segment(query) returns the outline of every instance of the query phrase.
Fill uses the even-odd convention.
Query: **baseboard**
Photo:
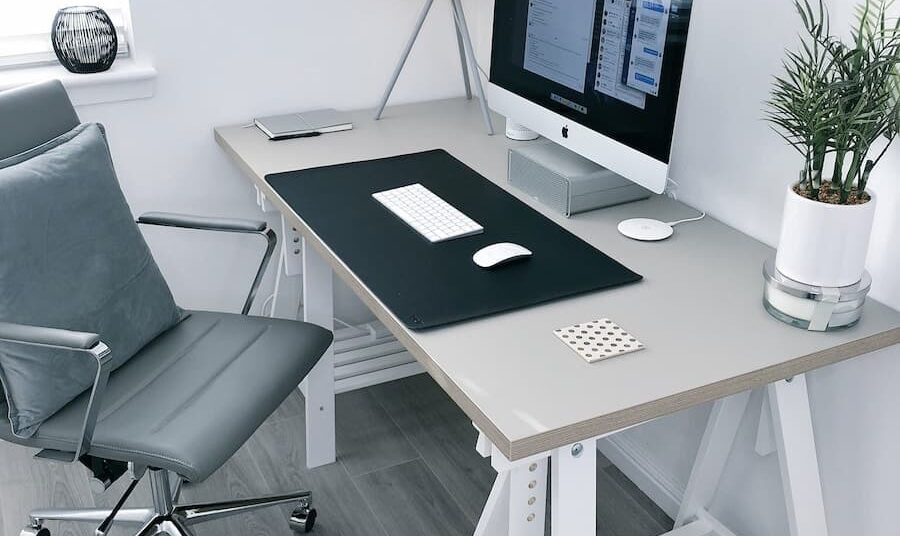
[[[668,515],[674,519],[677,515],[680,503],[685,491],[685,486],[672,476],[663,468],[656,464],[641,446],[628,438],[627,433],[622,433],[598,441],[598,450],[616,466],[630,480]]]

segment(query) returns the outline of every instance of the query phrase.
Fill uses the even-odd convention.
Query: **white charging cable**
[[[695,222],[704,219],[707,215],[705,211],[700,211],[700,213],[697,217],[688,218],[665,223],[671,227],[673,227],[683,223]],[[671,184],[675,188],[667,187],[666,194],[672,199],[678,201],[677,191],[680,186],[678,182],[671,178],[667,178],[667,183]]]
[[[693,222],[702,220],[706,217],[706,213],[702,211],[697,217],[689,218],[684,219],[670,222],[667,222],[667,225],[673,227],[683,223]]]

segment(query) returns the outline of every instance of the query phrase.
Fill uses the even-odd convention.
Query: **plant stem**
[[[854,152],[850,168],[846,176],[841,192],[840,198],[841,204],[847,204],[853,186],[859,174],[861,163],[865,153],[863,152]]]
[[[847,153],[846,149],[837,149],[835,157],[835,164],[832,176],[832,186],[840,188],[842,185],[843,169]]]
[[[804,156],[804,164],[803,168],[800,173],[800,178],[799,185],[802,191],[805,187],[805,189],[810,190],[812,189],[811,176],[811,163],[810,152],[808,148]]]
[[[824,163],[827,152],[827,141],[813,146],[812,179],[812,186],[813,194],[817,199],[822,183],[822,172],[824,167]]]
[[[859,187],[858,189],[860,193],[864,192],[866,190],[868,181],[871,173],[877,162],[872,160],[868,160],[865,165],[862,175],[859,181]]]
[[[817,168],[813,170],[811,193],[814,199],[817,199],[819,197],[819,193],[821,189],[822,179],[822,168]]]

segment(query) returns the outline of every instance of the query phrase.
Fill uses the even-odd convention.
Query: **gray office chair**
[[[246,316],[277,240],[264,222],[193,217],[152,212],[137,219],[142,224],[260,235],[268,246],[241,315],[194,311],[137,351],[129,360],[111,372],[110,348],[102,341],[104,335],[67,330],[68,326],[40,327],[0,321],[0,342],[6,345],[82,352],[92,356],[97,369],[91,387],[45,421],[30,438],[18,436],[5,418],[9,407],[0,388],[0,439],[40,450],[37,459],[85,464],[102,490],[127,473],[133,481],[113,509],[48,509],[32,511],[22,536],[50,536],[44,521],[73,521],[98,523],[97,535],[107,534],[112,524],[134,524],[138,535],[190,536],[193,524],[276,505],[296,504],[289,526],[296,531],[308,532],[316,522],[309,491],[212,504],[177,505],[182,482],[201,482],[227,461],[305,377],[332,342],[332,334],[323,328],[300,322]],[[34,148],[71,131],[80,122],[60,82],[49,82],[0,93],[0,161]],[[145,474],[149,477],[153,501],[152,509],[126,509],[122,506]],[[0,256],[27,256],[34,251],[8,250],[0,240]],[[16,196],[17,191],[0,181],[0,196]],[[9,286],[0,292],[13,292]]]

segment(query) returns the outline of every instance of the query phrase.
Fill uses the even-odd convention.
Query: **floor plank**
[[[398,425],[437,478],[457,501],[470,521],[476,524],[496,476],[489,460],[474,453],[477,432],[471,422],[443,391],[435,388],[434,382],[426,375],[414,377],[377,386],[371,388],[372,393]]]
[[[53,505],[62,505],[79,508],[91,507],[93,502],[86,474],[80,466],[31,460],[31,456],[36,452],[32,449],[24,449],[10,445],[4,445],[1,455],[5,467],[2,473],[9,478],[0,481],[0,516],[7,525],[3,526],[4,534],[18,534],[27,521],[27,514],[32,508]],[[67,523],[59,526],[56,535],[78,535],[81,528],[77,525]]]
[[[457,504],[422,460],[416,460],[407,463],[357,477],[356,482],[375,512],[376,517],[390,536],[470,536],[474,530],[474,524],[467,519]]]
[[[31,477],[32,465],[32,457],[39,451],[30,448],[18,446],[10,443],[0,442],[0,471],[0,482],[9,482],[17,480],[24,480]],[[0,416],[0,418],[5,418],[5,416]]]
[[[130,484],[131,480],[127,474],[116,482],[107,490],[101,493],[93,495],[93,502],[96,507],[105,508],[111,508],[114,506]],[[125,504],[124,508],[144,508],[153,503],[150,491],[149,480],[144,477],[138,484],[131,496]]]
[[[275,422],[280,420],[301,417],[305,417],[305,406],[304,399],[299,389],[293,391],[288,397],[272,415],[267,419],[267,423]]]
[[[305,454],[304,419],[300,417],[268,423],[247,444],[254,454],[254,459],[268,484],[269,492],[278,493],[305,489],[313,491],[313,502],[320,514],[316,529],[316,534],[328,535],[337,534],[344,536],[386,536],[374,521],[373,513],[342,465],[338,463],[310,470],[306,467]]]
[[[253,457],[254,446],[249,444],[243,446],[228,462],[205,481],[195,484],[186,484],[183,490],[181,503],[186,504],[247,498],[271,494],[275,491],[270,489]],[[241,515],[198,525],[194,529],[196,536],[219,536],[224,534],[250,536],[269,536],[275,534],[290,534],[286,514],[279,508],[270,508],[257,511],[252,514]]]
[[[417,459],[419,455],[394,422],[377,402],[369,390],[360,390],[341,394],[336,397],[336,434],[337,456],[351,476],[356,476]]]
[[[597,471],[598,485],[597,533],[606,536],[656,536],[672,529],[673,522],[613,465]]]
[[[432,380],[423,375],[337,396],[339,463],[311,470],[305,468],[304,401],[298,391],[291,395],[229,462],[203,483],[185,487],[183,501],[205,502],[310,489],[320,516],[315,533],[321,536],[448,536],[471,535],[495,475],[487,460],[474,453],[475,430],[462,412]],[[18,534],[26,520],[27,512],[36,507],[112,507],[128,484],[125,476],[108,491],[94,495],[90,489],[86,470],[79,465],[64,465],[32,460],[34,450],[0,442],[0,529],[3,534]],[[602,456],[598,460],[598,528],[603,536],[654,536],[670,528],[672,521]],[[292,507],[284,506],[198,526],[196,536],[291,536],[286,519]],[[55,536],[91,536],[94,527],[72,524],[48,524]],[[142,507],[150,504],[149,484],[144,480],[126,505]],[[131,532],[120,525],[110,536],[125,536]]]

